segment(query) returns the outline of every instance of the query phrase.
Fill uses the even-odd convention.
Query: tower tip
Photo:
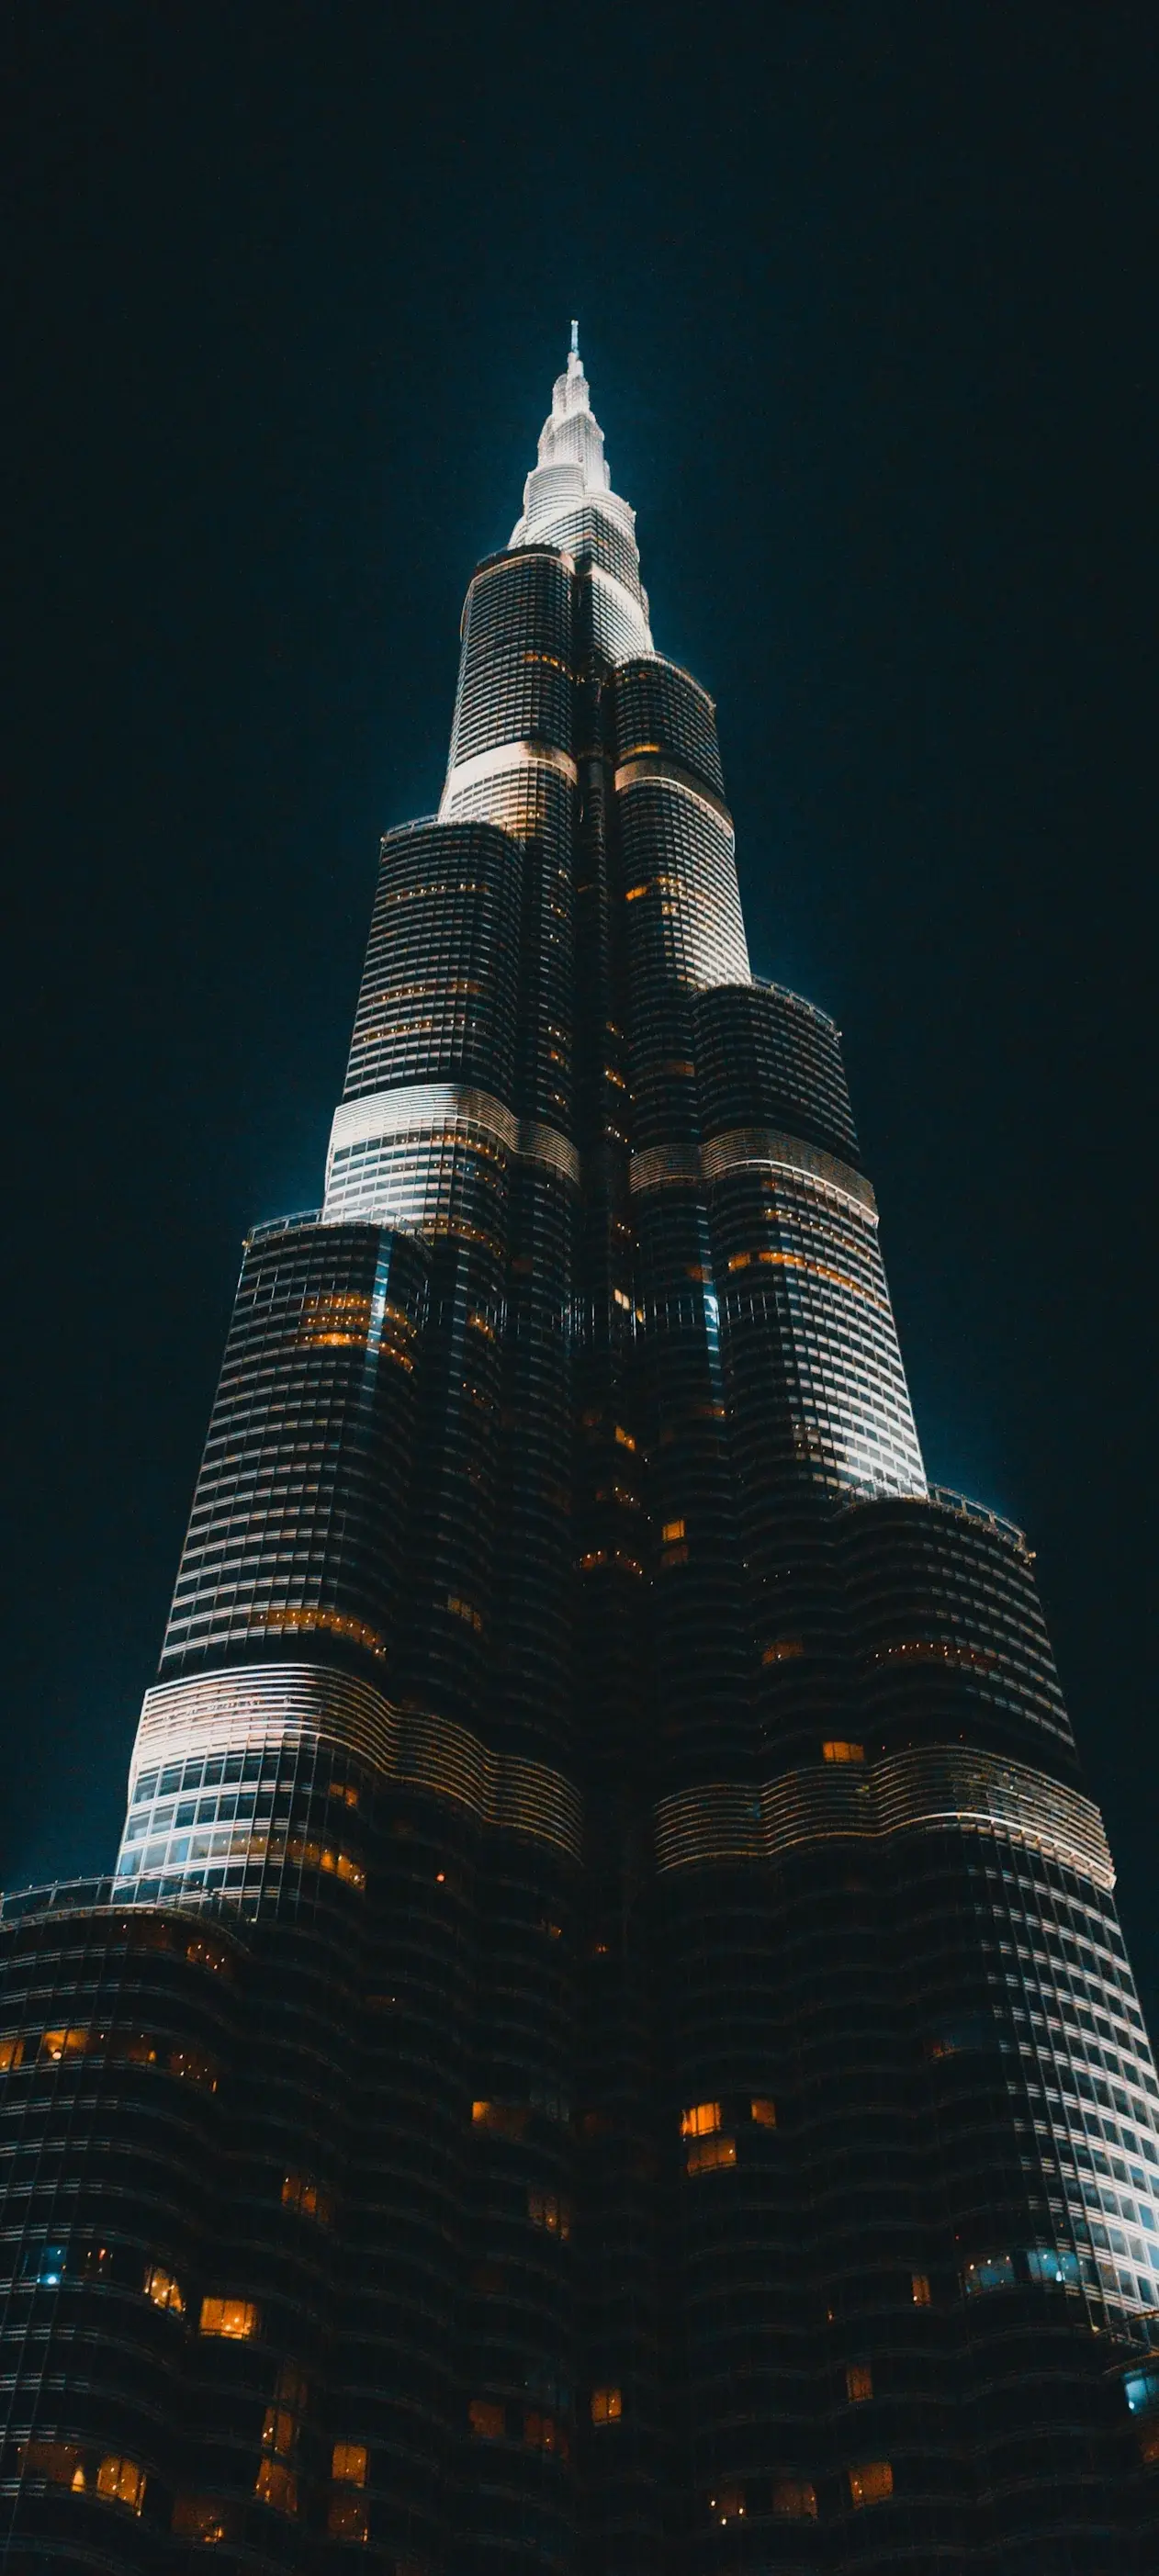
[[[578,332],[578,319],[572,319],[570,328],[571,332],[570,347],[571,354],[578,357],[579,353]]]

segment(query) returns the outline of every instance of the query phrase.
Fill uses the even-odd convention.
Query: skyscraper
[[[574,333],[511,542],[470,580],[448,768],[438,815],[387,834],[322,1206],[250,1234],[167,1629],[135,1744],[123,1841],[109,1879],[9,1897],[3,1912],[0,2534],[12,2568],[338,2567],[351,2552],[396,2576],[711,2576],[718,2570],[1109,2571],[1153,2566],[1159,2474],[1159,2087],[1117,1921],[1103,1825],[1085,1793],[1021,1531],[925,1479],[835,1027],[813,1004],[750,973],[711,699],[653,645],[630,508],[613,493]]]

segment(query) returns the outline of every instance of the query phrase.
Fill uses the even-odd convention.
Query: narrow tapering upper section
[[[597,587],[610,576],[616,591],[601,622],[601,642],[613,661],[653,650],[647,598],[640,581],[634,509],[612,490],[603,434],[591,408],[590,388],[578,347],[578,323],[573,321],[566,367],[553,384],[551,411],[539,436],[537,462],[525,482],[522,514],[511,535],[511,548],[546,544],[588,558],[599,568]]]

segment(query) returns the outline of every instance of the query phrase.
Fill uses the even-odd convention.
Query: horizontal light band
[[[482,1090],[452,1083],[405,1085],[341,1102],[334,1113],[328,1159],[327,1178],[337,1149],[363,1142],[387,1141],[404,1136],[452,1139],[474,1126],[514,1156],[544,1164],[578,1187],[581,1161],[575,1144],[553,1128],[532,1120],[520,1120],[502,1101]]]
[[[1114,1886],[1114,1871],[1100,1814],[1091,1801],[1026,1765],[982,1751],[938,1746],[910,1750],[871,1765],[823,1764],[791,1772],[756,1789],[741,1783],[712,1783],[660,1802],[654,1813],[658,1870],[767,1862],[804,1843],[851,1836],[890,1838],[903,1832],[945,1828],[995,1831],[1049,1854],[1108,1891]]]
[[[521,768],[548,768],[559,774],[573,787],[578,783],[578,767],[572,756],[556,746],[529,740],[520,740],[494,747],[455,764],[448,772],[440,805],[440,817],[445,817],[451,800],[478,782]]]
[[[683,765],[666,755],[644,754],[624,761],[615,771],[614,780],[616,791],[621,795],[640,783],[652,783],[672,787],[704,808],[731,838],[734,832],[732,816],[724,800]]]
[[[780,1167],[820,1180],[876,1223],[876,1198],[869,1180],[846,1163],[806,1141],[770,1128],[737,1129],[708,1141],[698,1152],[688,1147],[657,1146],[632,1156],[630,1182],[633,1195],[666,1186],[710,1184],[723,1180],[732,1171],[747,1168]]]
[[[565,1777],[540,1764],[491,1752],[472,1731],[431,1714],[397,1710],[366,1680],[311,1665],[279,1664],[266,1669],[243,1667],[156,1686],[146,1694],[132,1762],[129,1798],[142,1771],[195,1755],[267,1748],[273,1743],[326,1742],[354,1753],[388,1779],[452,1801],[493,1829],[531,1835],[578,1861],[581,1848],[582,1808],[579,1792]]]

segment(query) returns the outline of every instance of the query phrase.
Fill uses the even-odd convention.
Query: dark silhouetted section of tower
[[[926,1481],[835,1027],[805,999],[750,975],[712,700],[653,646],[630,508],[613,494],[574,334],[510,546],[471,578],[448,770],[438,816],[387,835],[322,1206],[250,1235],[159,1665],[139,1722],[122,1844],[109,1878],[9,1896],[0,1918],[0,2554],[4,2567],[154,2576],[202,2566],[326,2576],[353,2562],[389,2576],[926,2576],[1145,2576],[1159,2525],[1159,2087],[1115,1913],[1111,1856],[1082,1779],[1021,1531]]]

